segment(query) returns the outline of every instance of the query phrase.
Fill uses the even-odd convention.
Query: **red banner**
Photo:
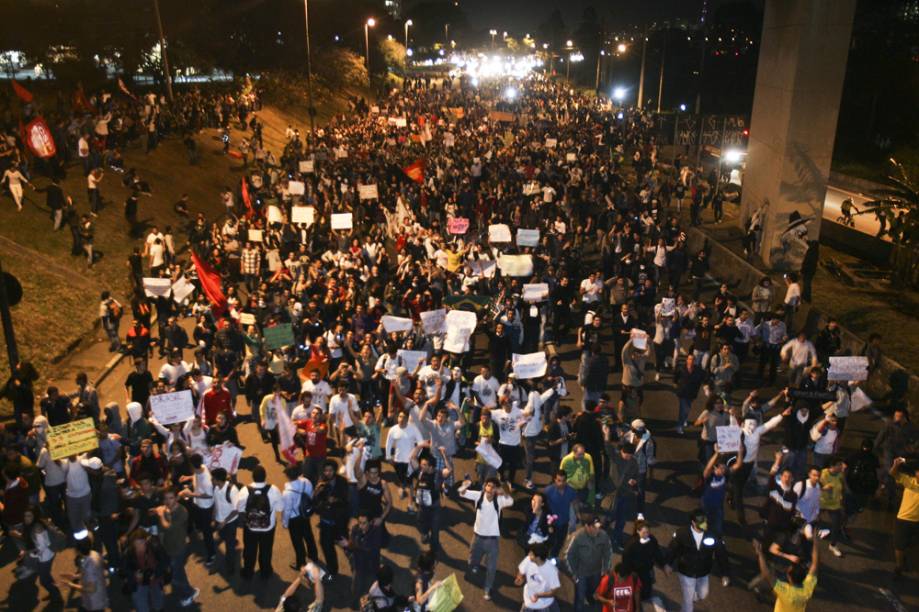
[[[403,171],[410,179],[419,184],[424,184],[424,160],[418,160],[402,169]]]
[[[30,104],[33,100],[33,95],[16,81],[12,79],[11,83],[15,94],[23,101]]]
[[[255,212],[252,206],[251,198],[249,192],[247,180],[244,176],[241,180],[241,198],[247,209],[246,218],[250,219],[255,216]]]
[[[56,153],[56,147],[51,132],[43,118],[38,116],[25,126],[24,131],[24,139],[31,150],[36,156],[43,158],[52,158]]]
[[[213,307],[213,313],[216,318],[219,318],[225,310],[227,305],[227,301],[222,288],[222,283],[220,275],[216,272],[210,264],[201,260],[193,250],[191,257],[196,269],[197,275],[205,294]]]

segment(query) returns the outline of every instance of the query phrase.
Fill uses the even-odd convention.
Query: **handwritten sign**
[[[311,206],[295,206],[291,208],[292,212],[291,217],[293,223],[303,223],[309,226],[315,222],[315,209]]]
[[[352,229],[353,225],[352,213],[335,213],[331,215],[331,230],[348,230]]]
[[[159,278],[147,277],[143,279],[144,291],[147,297],[164,297],[168,295],[171,290],[172,286],[171,280],[168,278]]]
[[[47,442],[52,461],[62,459],[98,448],[98,439],[92,417],[48,428]]]
[[[456,217],[448,219],[447,226],[448,233],[456,235],[465,234],[468,230],[471,221],[467,218]]]
[[[531,255],[501,255],[498,260],[497,264],[499,268],[505,276],[518,277],[525,277],[533,275],[533,263]]]
[[[510,229],[506,224],[491,224],[488,229],[489,243],[508,243],[512,241]]]
[[[429,334],[437,334],[444,333],[446,329],[446,309],[439,309],[437,310],[421,312],[420,316],[424,333]]]
[[[242,450],[228,442],[211,448],[205,459],[205,465],[212,471],[219,467],[225,469],[229,475],[237,472],[240,459],[242,456]]]
[[[829,357],[830,364],[827,374],[827,379],[831,381],[838,380],[861,381],[867,380],[868,376],[868,358],[864,356],[848,356],[832,357]]]
[[[528,229],[518,228],[516,234],[516,241],[518,246],[535,247],[539,245],[540,233],[538,229]]]
[[[162,425],[166,426],[175,423],[181,423],[186,421],[194,416],[194,405],[191,390],[184,390],[171,393],[167,393],[151,396],[150,401],[151,411],[158,422]]]
[[[545,147],[548,149],[556,148],[557,144],[557,139],[553,138],[546,138],[545,143]]]
[[[472,272],[473,276],[487,278],[492,278],[495,276],[497,265],[495,261],[491,260],[475,260],[469,262],[469,266]]]
[[[738,452],[740,448],[741,427],[737,426],[717,426],[716,431],[718,447],[719,452],[724,453],[731,453]]]
[[[630,339],[634,348],[641,350],[645,350],[647,347],[648,334],[643,330],[634,327],[630,332]]]
[[[260,243],[263,242],[263,231],[259,229],[249,229],[247,235],[248,241],[252,242],[256,242]]]
[[[522,190],[523,195],[528,196],[539,194],[541,191],[541,187],[539,181],[530,181],[525,183]]]
[[[537,283],[535,284],[524,284],[522,288],[522,297],[524,301],[531,302],[539,302],[548,299],[549,295],[549,287],[547,283]]]
[[[298,165],[300,172],[305,174],[314,173],[314,160],[301,160]]]
[[[424,351],[419,351],[399,349],[397,352],[397,356],[404,367],[410,372],[414,372],[421,362],[427,357],[427,353]]]
[[[570,152],[566,154],[566,162],[575,162],[577,158],[576,153]]]
[[[381,319],[381,323],[387,333],[409,331],[411,331],[413,327],[413,322],[411,318],[400,317],[388,315],[384,315]]]
[[[477,324],[477,317],[474,312],[459,310],[450,310],[447,314],[445,319],[446,331],[446,335],[444,341],[444,350],[453,353],[460,353],[465,352],[468,348],[468,343],[471,336],[474,332]]]
[[[305,183],[298,181],[288,181],[288,193],[291,195],[305,195]]]
[[[254,314],[250,313],[244,313],[239,314],[239,320],[242,325],[256,325],[256,318]]]
[[[265,346],[270,350],[274,350],[295,344],[295,340],[291,323],[283,323],[271,327],[267,327],[262,330],[265,342]]]
[[[503,460],[491,444],[487,440],[483,438],[482,443],[481,441],[475,450],[485,461],[489,466],[496,470],[499,469],[502,464]]]
[[[513,371],[518,379],[529,379],[541,377],[545,375],[547,368],[546,354],[542,352],[525,354],[512,354],[512,365]]]
[[[366,200],[379,199],[378,188],[376,184],[371,184],[367,185],[358,185],[359,199],[362,200]]]

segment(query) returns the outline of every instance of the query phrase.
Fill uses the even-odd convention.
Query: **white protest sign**
[[[381,322],[384,328],[387,333],[407,331],[411,331],[413,327],[413,322],[411,318],[407,318],[388,315],[384,315],[381,319]]]
[[[311,206],[294,206],[292,209],[292,223],[304,223],[311,226],[315,221],[315,209]]]
[[[493,278],[495,275],[497,265],[495,261],[489,260],[477,260],[469,262],[469,263],[473,276],[488,278]]]
[[[474,330],[477,325],[477,316],[475,312],[463,310],[451,310],[446,314],[445,321],[447,328],[453,327],[458,328],[466,328]]]
[[[498,260],[497,264],[499,268],[505,276],[518,277],[524,277],[533,275],[533,263],[531,255],[501,255]]]
[[[535,181],[531,181],[524,184],[522,192],[524,196],[529,196],[539,194],[541,191],[541,187],[539,182]]]
[[[143,285],[145,293],[147,297],[164,297],[168,295],[172,286],[171,280],[168,278],[161,278],[145,277],[143,280]]]
[[[475,330],[477,323],[477,317],[474,312],[458,310],[450,310],[445,317],[446,333],[443,346],[444,350],[453,353],[461,353],[468,349],[467,345],[472,334]]]
[[[482,440],[475,449],[478,454],[482,457],[489,466],[496,470],[500,468],[502,464],[502,459],[492,445],[484,439]]]
[[[545,375],[547,368],[547,361],[545,352],[537,352],[526,354],[512,354],[512,365],[513,371],[518,379],[529,379],[541,377]]]
[[[869,407],[872,403],[871,398],[860,388],[856,388],[851,395],[851,412],[857,412]]]
[[[575,162],[577,158],[576,153],[567,153],[566,156],[566,162]]]
[[[352,213],[335,213],[331,215],[331,230],[350,230],[353,226]]]
[[[516,241],[518,246],[535,247],[539,244],[540,233],[538,229],[529,229],[517,228]]]
[[[288,193],[291,195],[305,195],[305,184],[301,181],[288,181]]]
[[[545,147],[548,148],[555,148],[557,145],[557,139],[553,138],[546,138],[545,143]]]
[[[427,353],[424,351],[419,351],[399,349],[397,353],[402,365],[410,372],[414,372],[423,359],[427,359]]]
[[[435,334],[444,333],[446,329],[446,309],[439,309],[437,310],[421,312],[420,315],[423,330],[425,334]]]
[[[548,299],[549,295],[549,287],[547,283],[537,283],[535,284],[524,284],[522,288],[522,297],[524,301],[531,302],[539,302]]]
[[[348,157],[348,152],[346,148],[342,147],[334,148],[334,153],[335,159],[344,159]]]
[[[256,325],[256,318],[254,314],[250,313],[240,313],[239,320],[242,325]]]
[[[380,113],[380,109],[379,106],[375,105],[373,105],[372,107],[371,105],[370,112],[373,114],[378,114]]]
[[[259,243],[263,242],[263,233],[261,229],[249,229],[247,235],[248,241],[253,242],[259,242]]]
[[[269,224],[283,223],[283,215],[281,209],[277,206],[272,204],[267,207],[267,220]]]
[[[377,184],[370,184],[368,185],[359,185],[358,189],[359,195],[359,200],[364,200],[379,199]]]
[[[731,453],[738,452],[740,448],[741,427],[737,426],[717,426],[716,429],[718,448],[719,453]]]
[[[182,275],[172,286],[173,298],[177,304],[182,304],[195,290],[195,286]]]
[[[239,461],[242,456],[242,450],[228,442],[211,448],[205,459],[205,464],[210,472],[219,467],[225,469],[228,474],[235,474],[238,469]]]
[[[299,171],[304,174],[313,173],[314,171],[314,160],[303,160],[299,162]]]
[[[643,330],[634,327],[630,332],[630,339],[634,348],[641,350],[645,350],[647,347],[648,334]]]
[[[491,224],[488,229],[489,243],[508,243],[512,241],[510,229],[506,224]]]
[[[868,379],[868,358],[864,356],[829,357],[830,362],[827,379],[831,381],[840,380],[862,381]]]
[[[186,421],[194,416],[194,405],[190,389],[181,391],[150,396],[150,404],[152,413],[160,424],[166,426],[175,423],[181,423]]]

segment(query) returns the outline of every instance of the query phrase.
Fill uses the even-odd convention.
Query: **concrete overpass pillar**
[[[759,254],[772,268],[797,270],[807,246],[805,240],[818,240],[827,180],[829,175],[856,0],[766,0],[741,208],[742,224],[753,218],[761,223],[762,231]]]

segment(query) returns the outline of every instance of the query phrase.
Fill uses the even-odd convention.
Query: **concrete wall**
[[[767,275],[724,246],[709,238],[705,232],[696,228],[690,228],[687,233],[688,246],[691,253],[702,249],[707,239],[710,250],[710,263],[711,275],[720,282],[726,282],[733,293],[743,302],[748,300],[754,287],[762,277]],[[869,380],[865,388],[872,398],[882,398],[889,390],[888,380],[892,372],[907,369],[891,358],[884,357],[881,370]],[[808,330],[820,330],[826,323],[827,316],[816,308],[805,305],[798,314],[798,324],[806,322]],[[842,328],[843,348],[848,349],[854,354],[859,354],[865,346],[866,339],[846,328]],[[919,377],[909,371],[909,397],[913,420],[919,419]],[[785,286],[778,274],[769,274],[777,290],[776,303],[778,304],[783,296],[781,288]]]
[[[884,266],[888,264],[892,247],[891,243],[826,218],[824,218],[821,226],[820,243],[858,257],[879,266]]]

